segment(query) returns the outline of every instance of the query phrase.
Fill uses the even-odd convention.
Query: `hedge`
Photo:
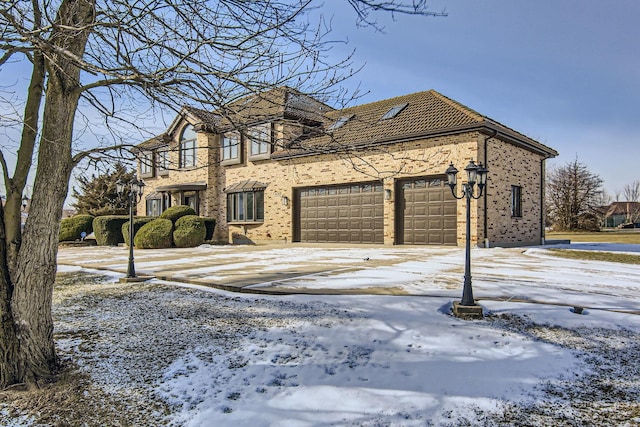
[[[155,219],[155,217],[138,217],[134,219],[134,242],[135,240],[135,236],[141,227]],[[122,225],[121,230],[123,236],[124,242],[129,247],[129,220]]]
[[[122,232],[122,225],[127,222],[129,219],[128,215],[109,215],[97,217],[93,220],[93,231],[98,245],[103,246],[116,246],[121,243],[124,243],[124,238]]]
[[[81,239],[81,233],[85,231],[88,236],[93,230],[93,224],[94,216],[87,214],[79,214],[72,217],[63,219],[60,226],[59,241],[75,241]]]
[[[184,205],[178,205],[167,208],[160,216],[160,218],[167,219],[171,220],[173,224],[180,218],[187,215],[194,215],[197,213],[190,206]]]
[[[173,243],[172,235],[173,229],[173,224],[170,219],[156,218],[142,226],[134,236],[134,243],[135,247],[145,249],[158,249],[171,247]]]
[[[173,238],[174,242],[177,247],[195,247],[200,245],[204,242],[207,232],[203,218],[195,215],[186,215],[178,219],[175,224],[175,228],[173,232]]]

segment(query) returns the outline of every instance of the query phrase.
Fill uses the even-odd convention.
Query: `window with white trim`
[[[193,126],[188,124],[181,133],[179,147],[179,168],[188,168],[196,166],[196,139],[197,135]]]
[[[260,125],[250,127],[247,132],[247,134],[250,146],[249,150],[250,160],[269,159],[272,147],[272,132],[270,123],[265,123]]]
[[[230,132],[222,135],[221,148],[221,162],[224,164],[236,164],[240,162],[240,145],[241,141],[239,132]]]

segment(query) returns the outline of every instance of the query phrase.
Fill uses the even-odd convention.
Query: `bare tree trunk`
[[[70,174],[74,164],[72,157],[73,124],[80,95],[80,70],[75,59],[83,56],[89,33],[87,29],[95,17],[95,2],[91,0],[64,0],[60,6],[56,20],[60,26],[52,32],[50,40],[52,48],[48,55],[46,64],[48,75],[42,130],[38,156],[38,164],[30,208],[21,242],[17,242],[18,251],[15,266],[11,266],[10,251],[4,242],[0,248],[1,260],[0,273],[8,272],[3,278],[8,280],[0,281],[0,308],[2,316],[2,343],[0,365],[3,374],[0,378],[0,388],[18,382],[37,385],[40,379],[48,379],[54,375],[58,366],[53,338],[52,295],[56,272],[59,229],[63,206],[68,190]]]
[[[0,205],[0,248],[0,388],[4,388],[8,385],[20,382],[20,370],[18,356],[19,348],[14,326],[13,317],[10,304],[13,288],[9,276],[7,260],[6,236],[4,224],[4,212]]]

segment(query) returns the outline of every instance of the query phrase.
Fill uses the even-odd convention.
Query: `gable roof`
[[[299,140],[289,148],[275,153],[271,158],[282,159],[312,155],[324,152],[387,144],[421,138],[472,131],[479,131],[488,135],[499,136],[516,145],[522,146],[546,157],[553,157],[557,155],[556,151],[479,113],[474,110],[448,98],[434,90],[429,90],[366,104],[328,113],[325,117],[324,128],[327,129],[341,117],[352,116],[348,121],[330,132],[319,133]],[[382,120],[381,118],[396,106],[399,112],[391,118]]]
[[[196,127],[207,131],[222,132],[241,128],[276,119],[288,119],[317,124],[322,123],[325,114],[334,109],[327,105],[290,87],[279,87],[267,91],[247,96],[231,103],[213,112],[187,106],[183,107],[183,115],[187,114],[191,120],[195,122]]]
[[[319,125],[323,122],[326,113],[335,109],[295,89],[284,86],[271,89],[267,91],[244,97],[225,106],[215,111],[211,111],[184,105],[165,133],[138,144],[139,148],[153,149],[170,141],[172,135],[185,121],[191,123],[198,130],[220,133],[229,131],[276,119],[286,119],[299,121],[306,124]]]
[[[609,217],[615,215],[624,215],[635,214],[640,212],[640,202],[613,202],[607,207],[605,207],[606,212],[604,216]]]

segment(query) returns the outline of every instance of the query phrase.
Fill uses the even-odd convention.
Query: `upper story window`
[[[145,178],[154,177],[153,160],[153,151],[144,151],[140,153],[140,171],[141,177]]]
[[[188,124],[181,133],[179,145],[179,167],[183,168],[196,167],[196,137],[197,135],[193,126]]]
[[[237,132],[230,132],[222,135],[221,148],[221,164],[236,164],[240,163],[240,134]]]
[[[247,134],[249,141],[249,160],[255,160],[268,159],[272,150],[272,132],[270,123],[266,123],[248,128]]]
[[[169,153],[167,147],[164,147],[157,150],[156,156],[157,162],[157,171],[158,175],[167,175],[169,172]]]

